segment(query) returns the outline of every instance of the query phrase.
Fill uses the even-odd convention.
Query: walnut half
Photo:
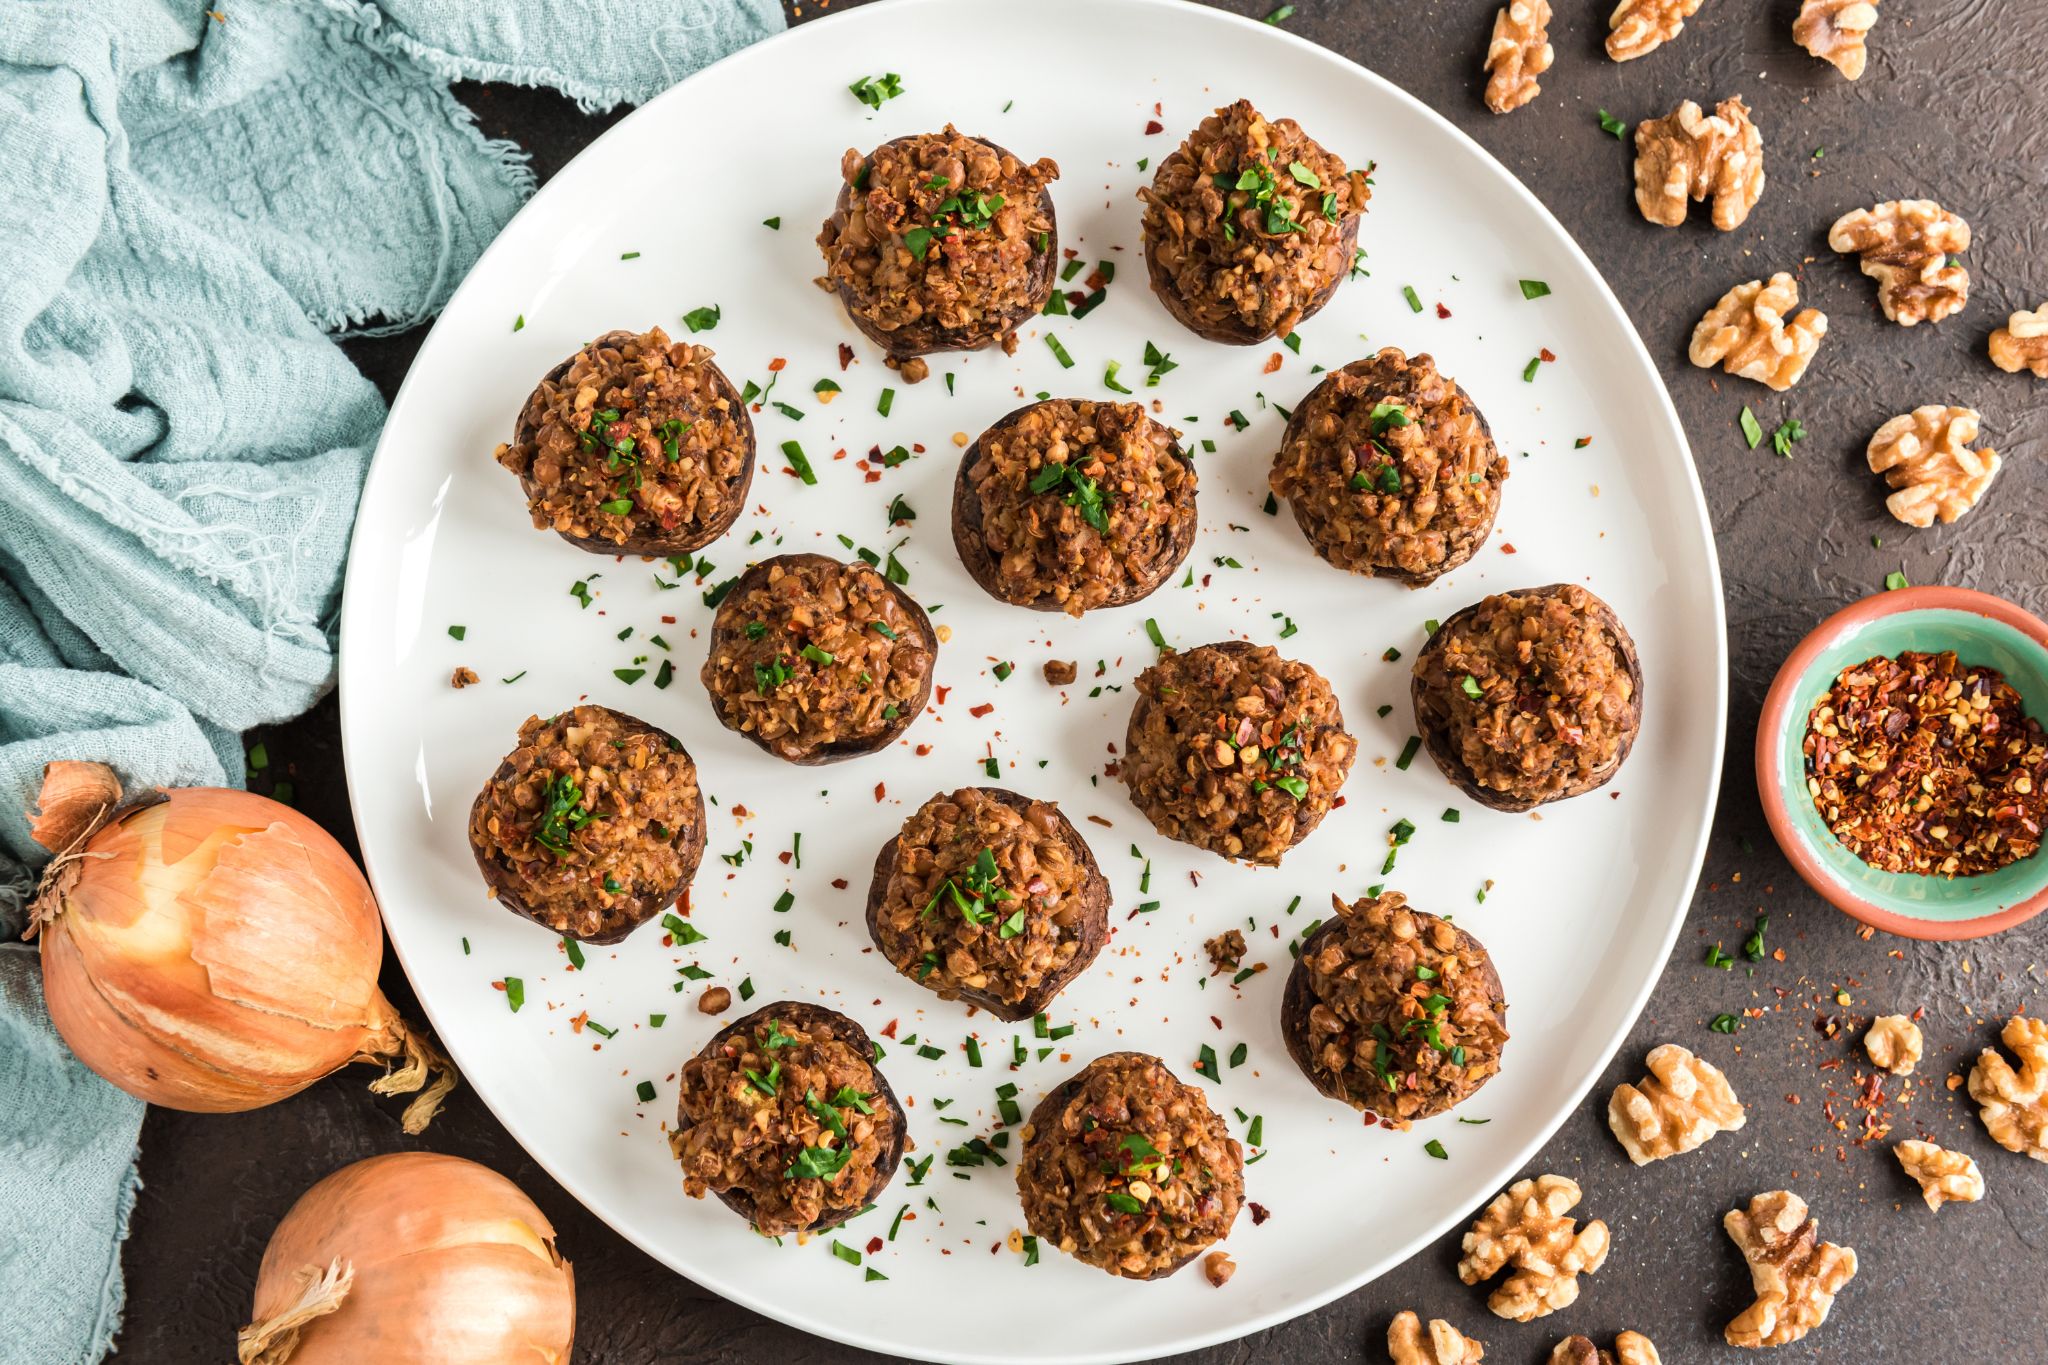
[[[1981,500],[2003,463],[1994,448],[1971,449],[1969,443],[1978,437],[1980,417],[1973,409],[1927,405],[1886,421],[1871,438],[1866,452],[1871,471],[1884,474],[1893,491],[1885,506],[1898,521],[1916,527],[1929,527],[1937,517],[1945,524],[1955,521]]]
[[[1980,1116],[1990,1136],[2007,1150],[2048,1162],[2048,1019],[2018,1015],[2007,1022],[2001,1034],[2003,1044],[2022,1060],[2017,1072],[1995,1048],[1984,1048],[1969,1077],[1969,1095],[1980,1104]]]
[[[1568,1178],[1549,1174],[1517,1182],[1490,1203],[1463,1238],[1464,1255],[1456,1267],[1461,1281],[1474,1286],[1511,1267],[1513,1272],[1489,1296],[1488,1306],[1496,1315],[1523,1323],[1571,1305],[1579,1296],[1578,1274],[1595,1272],[1605,1261],[1610,1237],[1605,1223],[1594,1219],[1580,1228],[1569,1214],[1582,1198],[1581,1188]]]
[[[1608,1108],[1609,1127],[1638,1166],[1696,1149],[1719,1132],[1741,1129],[1747,1120],[1745,1111],[1722,1071],[1678,1044],[1664,1044],[1650,1051],[1645,1063],[1650,1074],[1639,1084],[1622,1083],[1612,1094]]]
[[[1968,300],[1970,275],[1951,255],[1969,248],[1972,234],[1966,221],[1930,200],[1890,201],[1843,215],[1829,228],[1828,245],[1836,251],[1858,253],[1862,272],[1879,281],[1879,303],[1887,318],[1909,328],[1924,320],[1936,322],[1962,309]]]
[[[1429,1320],[1426,1333],[1417,1314],[1404,1310],[1395,1316],[1387,1332],[1387,1349],[1394,1365],[1471,1365],[1483,1359],[1484,1344],[1466,1337],[1444,1319]]]
[[[1876,21],[1878,0],[1803,0],[1792,30],[1795,41],[1811,55],[1829,62],[1851,81],[1859,79],[1865,70],[1867,59],[1866,36]]]
[[[1726,1325],[1723,1338],[1732,1346],[1751,1348],[1794,1343],[1825,1321],[1836,1295],[1857,1272],[1856,1252],[1820,1240],[1804,1200],[1786,1190],[1762,1193],[1752,1199],[1746,1210],[1733,1210],[1724,1217],[1724,1228],[1749,1262],[1757,1301]]]
[[[1632,1331],[1618,1333],[1613,1351],[1598,1347],[1587,1337],[1579,1335],[1567,1337],[1555,1347],[1547,1365],[1662,1365],[1659,1353],[1649,1338]]]
[[[1650,222],[1671,228],[1685,222],[1688,199],[1699,201],[1712,197],[1712,222],[1724,232],[1740,226],[1759,199],[1765,184],[1762,138],[1740,96],[1723,99],[1710,117],[1692,100],[1684,100],[1671,115],[1636,125],[1635,198],[1640,212]]]
[[[1976,1202],[1984,1196],[1985,1186],[1981,1173],[1973,1159],[1964,1153],[1950,1151],[1930,1142],[1914,1139],[1895,1144],[1894,1151],[1906,1173],[1920,1184],[1923,1197],[1929,1208],[1937,1210],[1945,1202]]]
[[[2048,302],[2044,304],[2036,311],[2019,310],[2010,314],[2006,325],[1993,331],[1989,340],[1989,352],[1993,363],[2011,374],[2027,368],[2038,378],[2048,378]]]
[[[1551,67],[1555,55],[1546,30],[1552,16],[1549,0],[1512,0],[1498,11],[1483,64],[1487,77],[1484,95],[1486,106],[1497,115],[1507,113],[1529,102],[1541,92],[1537,78]]]
[[[1767,282],[1753,281],[1734,287],[1715,304],[1696,327],[1688,351],[1693,364],[1706,368],[1720,362],[1727,373],[1757,381],[1780,393],[1792,387],[1803,376],[1828,328],[1826,314],[1809,307],[1787,321],[1785,316],[1798,306],[1798,285],[1789,273],[1778,272]]]
[[[1864,1048],[1871,1062],[1885,1071],[1901,1076],[1910,1075],[1923,1054],[1924,1042],[1921,1029],[1906,1015],[1893,1014],[1878,1017],[1872,1021],[1864,1037]]]
[[[1605,44],[1608,55],[1617,62],[1625,62],[1645,55],[1677,36],[1683,29],[1685,20],[1696,12],[1705,0],[1621,0],[1609,19],[1610,31]]]

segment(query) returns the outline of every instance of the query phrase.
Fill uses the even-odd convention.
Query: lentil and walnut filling
[[[1955,652],[1903,652],[1895,658],[1873,657],[1842,671],[1811,710],[1803,743],[1808,793],[1828,827],[1849,851],[1881,871],[1952,877],[1988,873],[2038,853],[2048,806],[2048,740],[2039,721],[2026,715],[2022,696],[1993,668],[1962,664]]]
[[[685,1193],[699,1199],[708,1191],[748,1219],[763,1236],[777,1237],[827,1227],[860,1210],[887,1186],[905,1148],[905,1119],[886,1080],[874,1066],[874,1043],[857,1024],[833,1010],[785,1000],[765,1007],[724,1028],[681,1070],[677,1125],[668,1142],[683,1169]]]
[[[1078,616],[1093,608],[1126,604],[1147,596],[1171,575],[1192,547],[1197,525],[1195,468],[1172,430],[1151,419],[1140,404],[1052,399],[1017,409],[983,433],[964,455],[955,482],[953,533],[962,562],[981,586],[1003,602]]]
[[[498,446],[493,458],[520,477],[535,528],[553,530],[581,548],[601,553],[671,554],[695,550],[722,535],[742,511],[752,474],[755,442],[751,419],[708,348],[671,340],[659,327],[638,335],[625,331],[608,332],[547,373],[516,419],[514,442]]]
[[[1490,596],[1450,617],[1433,634],[1414,666],[1410,687],[1418,728],[1432,758],[1449,779],[1487,806],[1515,811],[1588,792],[1612,779],[1631,749],[1642,718],[1642,676],[1633,640],[1606,603],[1582,587],[1560,584]]]
[[[1137,807],[1161,833],[1230,858],[1276,866],[1285,852],[1315,828],[1334,804],[1356,754],[1356,741],[1344,730],[1341,708],[1327,681],[1306,665],[1283,658],[1272,647],[1229,641],[1166,655],[1139,676],[1120,772]]]
[[[1199,1091],[1181,1082],[1157,1057],[1121,1051],[1101,1057],[1045,1096],[1024,1125],[1016,1179],[1027,1225],[1035,1236],[1082,1261],[1120,1277],[1152,1279],[1169,1275],[1228,1234],[1244,1197],[1243,1151]]]
[[[849,148],[841,163],[842,184],[834,209],[816,237],[827,268],[820,286],[836,290],[856,326],[897,361],[939,350],[976,349],[997,341],[1013,352],[1016,327],[1037,313],[1052,291],[1057,248],[1056,221],[1047,186],[1058,177],[1058,166],[1047,158],[1028,163],[990,142],[961,134],[949,124],[943,132],[893,139],[865,157]],[[905,367],[905,378],[922,377],[924,366]]]
[[[1440,373],[1427,353],[1411,357],[1390,346],[1327,375],[1290,417],[1269,479],[1272,490],[1289,501],[1298,524],[1319,556],[1346,571],[1424,585],[1471,558],[1492,529],[1507,468],[1478,409],[1455,381]]]
[[[867,909],[867,923],[877,945],[898,971],[948,999],[964,999],[1006,1020],[1021,1020],[1045,1009],[1060,990],[1091,963],[1107,937],[1108,885],[1084,839],[1055,806],[996,788],[965,788],[931,798],[910,817],[877,858]]]
[[[1358,224],[1371,193],[1367,171],[1351,171],[1288,119],[1270,122],[1241,99],[1206,118],[1159,166],[1152,185],[1142,188],[1144,245],[1152,286],[1171,314],[1196,333],[1213,341],[1247,344],[1290,333],[1328,301],[1353,266]]]
[[[1390,892],[1347,905],[1333,896],[1334,917],[1309,934],[1290,974],[1282,1006],[1284,1034],[1293,1059],[1319,1091],[1397,1127],[1444,1112],[1468,1098],[1499,1070],[1507,1034],[1502,984],[1490,957],[1475,938],[1441,918],[1409,908],[1402,893]]]
[[[818,554],[779,555],[754,566],[729,589],[714,618],[709,653],[700,675],[720,722],[777,756],[800,764],[832,761],[883,747],[908,727],[925,705],[931,685],[937,639],[923,610],[880,572],[862,563],[841,563]]]
[[[549,718],[530,717],[520,729],[517,743],[476,797],[469,817],[469,838],[479,866],[499,903],[562,935],[590,942],[615,942],[671,905],[691,880],[703,852],[705,808],[693,759],[672,736],[644,722],[601,706],[583,705]]]

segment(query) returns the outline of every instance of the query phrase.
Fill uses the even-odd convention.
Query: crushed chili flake
[[[968,713],[975,718],[983,717],[994,711],[993,703],[982,703],[970,708]]]
[[[1435,303],[1435,310],[1436,314],[1439,319],[1449,319],[1452,315],[1451,311],[1441,302]]]
[[[1882,871],[1953,877],[1989,873],[2038,852],[2048,802],[2048,740],[2039,721],[2024,715],[2024,701],[1996,669],[1961,664],[1955,652],[1906,652],[1894,658],[1878,656],[1843,670],[1809,714],[1803,746],[1808,794],[1831,831],[1848,850]]]
[[[1156,119],[1147,121],[1144,128],[1145,135],[1156,135],[1163,132],[1163,123]]]
[[[1542,361],[1546,363],[1554,363],[1557,357],[1549,348],[1545,347],[1539,350],[1539,356]]]
[[[852,347],[845,343],[839,343],[838,350],[839,365],[842,372],[846,371],[855,358],[855,353]]]

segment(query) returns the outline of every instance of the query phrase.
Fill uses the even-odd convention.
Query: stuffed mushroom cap
[[[836,291],[853,323],[914,383],[927,369],[913,359],[934,351],[979,349],[995,342],[1013,352],[1016,327],[1038,313],[1051,293],[1058,254],[1057,226],[1047,186],[1058,177],[1058,166],[1046,158],[1028,164],[993,142],[962,134],[949,124],[942,132],[893,139],[866,156],[850,148],[842,160],[839,198],[816,238],[827,269],[819,284]]]
[[[1333,915],[1304,940],[1282,997],[1282,1030],[1292,1059],[1319,1091],[1397,1128],[1454,1108],[1499,1071],[1507,1037],[1503,989],[1493,961],[1476,938],[1448,921],[1411,908],[1399,891],[1346,904],[1333,896]]]
[[[1158,167],[1152,185],[1142,189],[1144,249],[1152,288],[1174,318],[1210,341],[1247,345],[1288,334],[1327,303],[1353,266],[1360,218],[1371,195],[1367,171],[1352,171],[1287,118],[1268,122],[1248,101],[1240,100],[1208,116]]]
[[[505,907],[563,936],[595,943],[614,943],[674,904],[685,891],[700,861],[705,843],[705,806],[692,757],[672,735],[640,719],[596,705],[581,705],[548,718],[530,717],[520,728],[516,747],[504,758],[473,802],[467,827],[472,851],[493,896]]]
[[[677,1124],[668,1141],[683,1170],[685,1192],[694,1199],[711,1192],[766,1236],[777,1237],[835,1226],[873,1202],[893,1177],[906,1145],[906,1117],[886,1079],[875,1065],[875,1045],[861,1026],[836,1010],[783,1000],[763,1007],[721,1029],[681,1070]]]
[[[1631,750],[1642,718],[1642,672],[1633,640],[1607,603],[1578,585],[1558,584],[1489,596],[1444,620],[1414,664],[1410,687],[1419,732],[1439,770],[1473,798],[1496,809],[1518,811],[1592,790],[1611,780]]]
[[[1244,1199],[1243,1152],[1199,1090],[1182,1082],[1156,1056],[1119,1051],[1100,1057],[1050,1092],[1036,1105],[1022,1131],[1016,1178],[1027,1226],[1043,1242],[1117,1277],[1146,1280],[1169,1276],[1228,1234]]]
[[[1078,616],[1090,609],[1123,605],[1145,598],[1171,576],[1191,549],[1197,529],[1196,469],[1172,430],[1152,419],[1139,404],[1050,399],[1016,409],[987,430],[966,450],[956,475],[952,530],[960,559],[979,585],[1000,601]]]
[[[1084,838],[1056,806],[998,788],[970,787],[934,796],[910,816],[877,857],[867,903],[867,925],[875,944],[898,971],[946,999],[963,999],[1008,1022],[1025,1019],[1046,1009],[1057,994],[1092,962],[1108,936],[1109,886]]]
[[[899,736],[923,709],[931,688],[938,639],[924,610],[881,572],[862,562],[844,563],[816,554],[791,554],[762,561],[740,577],[720,601],[701,678],[720,722],[781,759],[806,764],[829,762],[881,749]]]
[[[1309,666],[1283,658],[1274,648],[1233,640],[1167,654],[1140,675],[1119,772],[1135,804],[1160,833],[1235,860],[1271,866],[1312,831],[1334,805],[1356,754],[1356,741],[1344,730],[1341,708],[1328,682]]]
[[[755,436],[747,409],[706,346],[675,342],[659,326],[641,334],[616,329],[594,340],[545,374],[518,415],[513,442],[498,446],[493,457],[520,478],[534,527],[553,530],[579,548],[602,554],[672,555],[693,551],[722,536],[743,510],[753,471]]]
[[[1410,358],[1391,346],[1328,374],[1290,416],[1270,477],[1271,490],[1288,501],[1299,526],[1320,558],[1350,572],[1422,586],[1473,557],[1493,527],[1507,468],[1476,405],[1456,382],[1441,373],[1426,353]]]

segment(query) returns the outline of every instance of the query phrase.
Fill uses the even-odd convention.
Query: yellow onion
[[[188,1111],[236,1113],[285,1099],[352,1061],[385,1062],[387,1073],[370,1087],[381,1094],[419,1092],[404,1114],[407,1132],[422,1130],[455,1082],[454,1069],[423,1037],[409,1030],[377,988],[383,937],[370,886],[342,848],[311,820],[283,804],[240,790],[190,788],[158,792],[121,806],[119,783],[103,764],[50,764],[33,833],[58,855],[44,875],[28,932],[39,935],[45,993],[51,1020],[77,1057],[109,1082],[151,1103]]]
[[[538,1208],[508,1179],[476,1163],[445,1155],[414,1152],[377,1156],[349,1165],[323,1179],[300,1197],[273,1234],[258,1271],[252,1322],[237,1334],[240,1365],[353,1365],[431,1362],[435,1365],[567,1365],[576,1325],[573,1270],[555,1247],[553,1228]]]

